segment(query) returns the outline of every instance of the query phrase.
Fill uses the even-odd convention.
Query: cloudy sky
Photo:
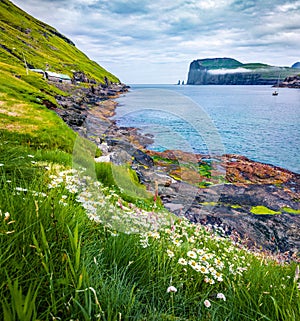
[[[273,65],[289,66],[300,59],[300,0],[287,1],[283,0],[124,0],[11,0],[18,6],[37,18],[51,25],[75,42],[76,46],[91,58],[116,75],[124,82],[128,84],[147,83],[176,83],[179,79],[186,80],[190,62],[196,59],[218,57],[231,57],[243,62],[261,62]]]

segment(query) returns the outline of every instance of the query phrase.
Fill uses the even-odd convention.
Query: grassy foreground
[[[1,96],[1,116],[6,123],[0,130],[0,319],[8,321],[13,320],[206,320],[278,320],[295,321],[300,319],[299,280],[299,269],[295,263],[288,264],[257,253],[250,253],[241,246],[182,219],[175,218],[160,207],[159,202],[139,185],[133,172],[128,167],[117,167],[110,164],[94,165],[96,147],[75,135],[55,114],[38,104],[9,93]]]

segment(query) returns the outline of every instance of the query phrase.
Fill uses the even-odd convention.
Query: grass
[[[145,186],[141,185],[139,182],[136,172],[132,170],[129,166],[117,166],[111,163],[96,163],[96,175],[98,180],[102,182],[106,186],[112,188],[117,187],[119,192],[123,199],[128,201],[135,202],[138,198],[141,202],[143,199],[146,203],[148,200],[153,199],[153,195],[146,191]]]
[[[36,149],[25,145],[11,146],[7,142],[2,144],[0,174],[1,191],[0,246],[1,279],[0,296],[2,307],[0,318],[7,320],[41,320],[45,319],[80,320],[292,320],[298,320],[300,315],[299,287],[295,263],[287,264],[258,253],[254,253],[233,244],[230,240],[214,234],[185,220],[180,220],[149,203],[147,211],[123,199],[119,190],[108,184],[104,185],[86,176],[86,171],[72,169],[66,152],[55,153],[50,150]],[[97,171],[107,173],[111,167],[107,164]],[[167,293],[167,288],[172,285],[178,292]],[[127,168],[121,168],[121,174],[128,173]],[[134,186],[135,177],[128,175]],[[211,307],[206,307],[207,299]]]
[[[66,74],[72,77],[72,71],[84,71],[89,77],[99,82],[104,83],[104,76],[113,82],[119,82],[119,79],[91,60],[84,54],[68,39],[59,33],[52,27],[34,18],[15,6],[7,0],[3,0],[0,4],[0,34],[2,46],[0,48],[0,61],[13,66],[24,66],[24,56],[27,64],[30,68],[45,69],[47,64],[49,70]]]
[[[136,174],[128,167],[117,167],[110,164],[94,164],[94,157],[100,155],[93,143],[79,137],[52,112],[44,106],[45,102],[55,104],[54,96],[64,94],[37,75],[27,75],[22,64],[22,50],[29,64],[42,68],[46,58],[52,69],[67,73],[69,69],[84,68],[93,78],[101,80],[104,75],[98,65],[91,62],[61,35],[57,35],[54,29],[28,16],[5,0],[0,3],[0,31],[4,46],[0,48],[0,68],[3,75],[0,79],[0,257],[0,320],[92,320],[111,321],[132,320],[141,321],[172,320],[199,321],[250,320],[295,321],[300,319],[299,280],[299,271],[295,262],[287,263],[282,256],[271,257],[264,253],[249,252],[241,243],[234,244],[230,240],[168,213],[138,182]],[[205,175],[210,175],[210,168],[200,168]],[[15,45],[14,54],[5,48],[12,50]]]

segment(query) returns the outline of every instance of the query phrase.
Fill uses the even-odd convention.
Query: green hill
[[[59,106],[55,99],[55,95],[68,95],[56,87],[53,83],[47,81],[42,75],[29,70],[33,68],[45,70],[47,65],[49,71],[73,76],[73,71],[82,71],[88,78],[100,83],[105,83],[105,77],[112,82],[119,83],[119,79],[107,71],[76,48],[72,41],[68,39],[52,27],[34,18],[7,0],[1,0],[0,5],[0,136],[2,140],[7,139],[33,146],[71,151],[76,135],[53,111],[48,110],[46,106]]]
[[[75,47],[74,43],[52,27],[34,18],[14,5],[9,0],[1,0],[0,5],[0,62],[15,66],[24,66],[24,58],[29,68],[45,69],[46,63],[50,71],[63,73],[72,76],[72,71],[83,71],[89,76],[99,82],[104,82],[105,76],[113,82],[119,82],[119,79],[91,60],[88,57]]]
[[[244,66],[243,65],[242,63],[234,59],[230,58],[209,58],[205,59],[202,59],[196,60],[200,63],[198,64],[210,70],[221,69],[221,68],[228,69],[232,69],[240,67]]]

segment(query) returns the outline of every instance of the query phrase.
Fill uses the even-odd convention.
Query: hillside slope
[[[75,47],[74,43],[52,27],[34,18],[7,0],[1,0],[0,5],[0,61],[15,66],[24,66],[24,58],[29,68],[46,69],[46,64],[49,70],[66,74],[72,76],[73,71],[83,71],[89,76],[99,82],[104,83],[104,76],[113,82],[119,82],[119,79],[91,60],[84,54],[80,50]]]
[[[95,62],[90,60],[86,55],[76,48],[72,41],[68,39],[52,27],[34,18],[7,0],[1,0],[0,5],[0,134],[1,140],[10,139],[14,140],[18,143],[25,143],[31,146],[40,146],[46,148],[56,148],[71,151],[76,134],[53,112],[45,107],[59,107],[55,97],[68,95],[68,93],[59,90],[55,84],[47,81],[42,75],[32,71],[30,69],[47,69],[52,72],[65,74],[72,78],[74,71],[79,71],[84,77],[98,83],[105,83],[105,78],[112,82],[119,83],[119,79],[104,69]]]
[[[272,66],[260,63],[248,63],[244,64],[232,58],[211,58],[209,59],[202,59],[194,60],[190,65],[188,76],[188,84],[191,85],[262,85],[275,85],[279,79],[282,80],[289,76],[292,76],[298,73],[298,70],[294,68]]]

